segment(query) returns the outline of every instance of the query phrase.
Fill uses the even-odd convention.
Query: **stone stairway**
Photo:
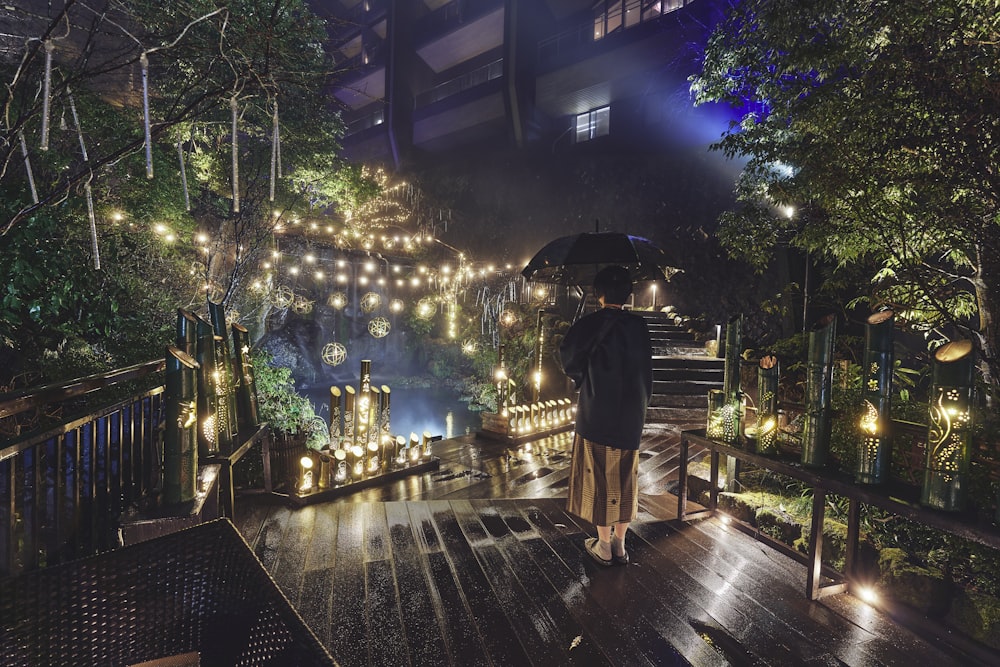
[[[703,344],[698,342],[695,335],[684,326],[676,323],[674,318],[658,312],[634,311],[646,319],[649,328],[653,350],[653,396],[647,414],[647,423],[704,423],[706,414],[708,389],[722,388],[724,370],[724,359],[706,356]]]

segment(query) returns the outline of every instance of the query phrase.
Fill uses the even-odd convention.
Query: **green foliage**
[[[0,184],[0,341],[20,359],[46,361],[32,366],[60,378],[155,357],[172,338],[176,307],[202,304],[206,296],[252,317],[259,309],[263,293],[251,293],[249,273],[272,238],[274,208],[287,217],[330,205],[352,206],[372,198],[378,186],[357,167],[346,166],[337,157],[343,124],[322,93],[330,68],[324,23],[300,0],[242,0],[221,6],[204,0],[163,3],[129,0],[116,6],[124,22],[97,22],[79,3],[67,5],[69,20],[13,8],[25,35],[71,27],[71,42],[85,44],[90,30],[98,30],[106,48],[99,59],[72,59],[57,46],[52,81],[50,147],[37,151],[41,112],[37,84],[42,74],[42,50],[29,49],[26,60],[0,64],[9,85],[3,104],[8,123],[2,134]],[[146,178],[143,126],[134,89],[125,90],[120,83],[136,73],[137,39],[148,49],[150,64],[153,179]],[[231,214],[231,158],[230,97],[237,93],[242,211]],[[275,203],[268,202],[272,120],[275,99],[279,106],[283,178],[276,183]],[[84,183],[93,194],[101,269],[94,270]],[[16,132],[24,131],[40,203],[33,205]],[[178,141],[184,151],[192,211],[186,211],[178,163]],[[70,101],[70,83],[75,113],[89,159],[84,162]],[[91,349],[91,354],[70,357],[66,351]],[[204,233],[212,240],[191,243]],[[128,25],[128,36],[117,26]]]
[[[315,428],[316,415],[309,399],[295,392],[294,380],[290,368],[273,365],[273,357],[267,351],[256,351],[252,354],[260,420],[268,423],[273,431],[293,436],[304,433],[311,436]]]
[[[933,3],[887,0],[797,2],[793,0],[753,0],[737,4],[709,40],[702,72],[691,81],[698,102],[726,102],[741,110],[742,117],[717,146],[728,154],[749,159],[737,190],[741,207],[723,218],[720,237],[730,250],[763,267],[783,244],[802,247],[840,267],[866,266],[871,284],[870,301],[892,307],[902,321],[919,328],[952,327],[952,335],[973,338],[991,365],[994,387],[998,377],[998,330],[986,327],[1000,308],[1000,276],[993,260],[1000,248],[1000,192],[991,173],[1000,156],[1000,116],[970,110],[1000,106],[1000,89],[991,83],[997,64],[997,15],[992,3],[964,0]]]

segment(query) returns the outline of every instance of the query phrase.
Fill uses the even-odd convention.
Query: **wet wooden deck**
[[[631,565],[602,568],[585,555],[581,542],[595,530],[563,511],[571,434],[563,434],[534,443],[530,452],[467,436],[435,444],[442,468],[331,502],[294,508],[264,496],[237,500],[237,526],[294,605],[341,665],[829,665],[981,665],[930,638],[916,635],[846,593],[811,603],[804,595],[805,567],[713,518],[682,525],[675,520],[676,498],[666,491],[676,478],[680,430],[667,426],[650,429],[644,437],[640,475],[640,516],[628,538]]]

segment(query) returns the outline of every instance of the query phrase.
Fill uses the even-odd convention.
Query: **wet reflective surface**
[[[602,568],[587,557],[581,544],[595,529],[564,512],[570,433],[535,442],[530,452],[466,436],[434,444],[434,455],[441,458],[441,469],[328,503],[294,509],[257,496],[237,499],[237,526],[308,624],[342,665],[927,665],[978,665],[907,630],[848,594],[811,602],[804,595],[805,567],[714,519],[682,525],[672,520],[677,500],[665,491],[676,479],[679,431],[664,426],[646,433],[640,473],[640,514],[627,539],[631,565]]]

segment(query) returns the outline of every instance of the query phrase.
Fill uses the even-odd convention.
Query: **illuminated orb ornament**
[[[272,303],[275,307],[284,309],[287,308],[293,304],[295,300],[295,295],[291,288],[285,285],[277,287],[272,296]]]
[[[510,310],[504,310],[501,314],[499,320],[501,325],[505,327],[509,327],[515,324],[518,319],[516,313]]]
[[[478,349],[478,343],[473,339],[466,339],[462,345],[462,350],[465,355],[471,356],[475,354]]]
[[[369,333],[376,338],[383,338],[388,334],[391,328],[389,320],[381,316],[372,319],[369,323],[368,326]]]
[[[347,355],[347,351],[345,346],[338,342],[333,342],[325,345],[321,352],[322,361],[328,365],[337,366],[343,363],[346,359]]]
[[[404,307],[404,302],[400,299],[392,299],[389,304],[389,308],[391,312],[396,313],[401,312]]]
[[[434,301],[429,297],[424,297],[418,301],[416,309],[416,315],[422,319],[430,319],[434,315],[436,308]]]
[[[360,307],[364,313],[371,313],[378,309],[381,304],[381,295],[375,292],[368,292],[361,298]]]
[[[293,311],[299,315],[303,315],[311,313],[313,309],[313,302],[301,296],[296,296],[293,301],[292,306]]]
[[[345,308],[348,302],[347,294],[338,291],[330,294],[327,301],[327,304],[332,307],[339,310]]]

